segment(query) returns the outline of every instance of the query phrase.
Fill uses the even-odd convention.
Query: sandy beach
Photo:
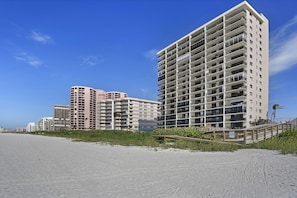
[[[283,155],[275,151],[257,150],[241,150],[234,152],[195,152],[180,150],[171,150],[137,147],[112,146],[100,143],[93,143],[73,142],[68,139],[20,134],[0,134],[0,193],[2,198],[28,197],[32,198],[63,197],[130,197],[163,197],[234,197],[297,197],[297,156]]]

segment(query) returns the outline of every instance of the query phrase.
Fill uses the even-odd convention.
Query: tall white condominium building
[[[34,132],[38,130],[38,126],[36,126],[34,122],[30,122],[27,124],[26,131],[27,132]]]
[[[38,123],[38,130],[43,131],[53,131],[54,129],[54,121],[53,117],[43,117],[43,119],[42,117]]]
[[[55,105],[54,108],[54,130],[57,131],[70,129],[70,106],[68,105]]]
[[[89,87],[81,86],[73,86],[70,90],[70,128],[74,130],[83,130],[96,129],[96,104],[100,97],[104,97],[105,92],[101,90],[97,90]]]
[[[159,96],[161,104],[161,115],[158,123],[163,127],[179,127],[202,126],[232,128],[243,128],[250,127],[253,122],[267,118],[268,104],[268,57],[269,53],[268,44],[268,21],[263,14],[260,14],[256,11],[245,1],[231,9],[190,33],[158,52],[158,56],[159,60],[158,65],[159,69],[158,76]]]
[[[157,128],[157,120],[159,113],[159,102],[155,101],[133,98],[128,97],[127,93],[117,92],[107,92],[105,100],[99,101],[98,106],[98,124],[97,129],[104,130],[122,130],[145,131],[151,131]]]

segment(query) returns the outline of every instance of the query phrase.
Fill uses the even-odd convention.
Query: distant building
[[[159,112],[159,102],[128,97],[127,93],[114,91],[112,92],[107,92],[89,87],[79,86],[72,86],[70,92],[70,129],[79,130],[99,129],[100,130],[111,130],[115,129],[120,130],[149,131],[151,131],[157,127],[157,119]]]
[[[43,119],[42,117],[38,123],[38,130],[41,131],[53,131],[54,129],[54,122],[53,117],[43,117]]]
[[[100,100],[98,103],[98,122],[97,129],[104,130],[122,130],[145,131],[151,131],[157,128],[157,120],[159,113],[159,102],[155,101],[139,99],[135,98],[130,98],[126,93],[118,92],[106,92],[106,100]]]
[[[105,92],[101,90],[97,90],[89,87],[81,86],[73,86],[70,90],[70,129],[77,130],[87,130],[96,129],[96,111],[97,101],[100,99],[104,99],[105,97]]]
[[[26,132],[33,132],[38,130],[38,126],[36,126],[34,122],[29,122],[26,128]]]
[[[212,127],[235,128],[246,128],[250,127],[252,123],[262,119],[267,119],[268,105],[269,51],[269,31],[268,27],[269,23],[267,19],[264,15],[259,13],[245,1],[243,2],[196,29],[158,52],[158,62],[159,72],[158,76],[159,96],[159,100],[161,103],[161,115],[159,121],[160,126],[165,128],[174,127],[197,127],[201,126]]]
[[[70,106],[68,105],[55,105],[54,108],[54,131],[58,131],[71,129],[70,128]]]

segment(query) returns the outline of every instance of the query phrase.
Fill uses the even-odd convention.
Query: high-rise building
[[[70,129],[79,130],[95,129],[104,130],[123,130],[146,131],[151,131],[157,127],[157,120],[159,113],[159,102],[155,101],[133,98],[128,97],[128,94],[123,92],[106,92],[102,90],[97,90],[89,87],[79,86],[72,86],[70,92]]]
[[[37,124],[36,126],[34,122],[30,122],[27,124],[26,131],[27,132],[33,132],[38,131],[38,127]]]
[[[43,119],[42,117],[38,123],[38,130],[41,131],[53,131],[54,129],[54,122],[53,117],[43,117]]]
[[[81,86],[73,86],[70,90],[70,128],[76,130],[83,130],[96,129],[96,108],[97,100],[98,100],[106,95],[104,95],[105,92],[101,90],[97,90],[89,87]]]
[[[268,63],[269,50],[268,31],[268,21],[264,15],[259,13],[245,1],[244,1],[176,41],[165,48],[158,52],[158,76],[159,96],[161,104],[161,113],[158,124],[162,127],[179,127],[202,126],[232,128],[243,128],[250,127],[252,123],[262,119],[267,119],[268,107]]]
[[[70,129],[70,106],[68,105],[55,105],[54,108],[54,130],[57,131],[66,130]]]
[[[100,100],[98,103],[98,124],[97,129],[104,130],[122,130],[145,131],[151,131],[157,128],[157,120],[159,113],[159,102],[155,101],[141,99],[128,97],[127,93],[119,92],[106,92],[106,100]]]

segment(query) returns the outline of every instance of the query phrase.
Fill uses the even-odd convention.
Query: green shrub
[[[106,142],[113,145],[113,144],[127,146],[147,146],[152,147],[173,148],[194,150],[207,151],[234,151],[238,149],[245,148],[267,149],[272,150],[277,150],[285,154],[297,154],[297,130],[290,130],[282,133],[277,137],[249,145],[240,145],[226,144],[211,142],[198,142],[183,140],[175,140],[170,144],[166,144],[166,142],[159,143],[155,138],[154,135],[177,135],[185,137],[190,137],[204,139],[210,139],[211,136],[199,132],[198,128],[170,128],[168,129],[157,129],[152,133],[133,132],[127,131],[100,131],[96,130],[92,131],[72,131],[50,132],[36,132],[32,134],[40,135],[53,136],[69,138],[75,141],[96,142]]]
[[[198,128],[190,127],[192,128],[182,127],[178,127],[176,128],[169,128],[163,129],[165,128],[159,128],[153,131],[153,135],[176,135],[186,137],[204,138],[204,134],[201,132],[200,132]]]

